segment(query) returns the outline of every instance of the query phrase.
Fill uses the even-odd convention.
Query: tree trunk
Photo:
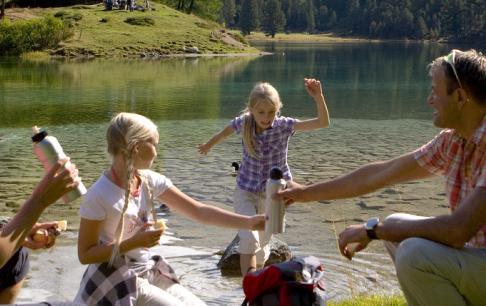
[[[0,12],[0,19],[3,19],[5,15],[5,4],[6,0],[2,0],[2,2]]]
[[[191,0],[191,1],[188,8],[188,13],[190,14],[192,11],[195,0]]]

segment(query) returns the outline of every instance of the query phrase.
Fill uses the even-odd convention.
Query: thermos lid
[[[279,180],[283,178],[283,174],[282,170],[278,167],[273,167],[270,171],[270,178],[273,180]]]
[[[39,142],[43,140],[48,134],[45,130],[40,130],[35,126],[33,129],[35,133],[31,138],[33,142]]]

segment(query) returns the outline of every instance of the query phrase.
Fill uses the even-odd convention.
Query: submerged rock
[[[224,252],[217,266],[221,271],[222,275],[227,276],[241,276],[239,254],[237,251],[237,248],[239,244],[239,238],[237,234],[232,242],[228,246]],[[266,266],[274,263],[278,263],[289,260],[292,256],[291,255],[291,251],[286,243],[272,236],[272,237],[269,243],[270,247],[270,254],[269,258],[265,264]]]

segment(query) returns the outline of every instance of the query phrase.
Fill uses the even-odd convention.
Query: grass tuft
[[[125,20],[125,22],[132,25],[145,26],[151,26],[155,25],[155,22],[153,18],[145,16],[137,16],[135,17],[130,17]]]
[[[403,296],[394,296],[374,295],[369,296],[357,296],[350,299],[335,302],[331,301],[328,302],[328,306],[406,306],[407,304]]]

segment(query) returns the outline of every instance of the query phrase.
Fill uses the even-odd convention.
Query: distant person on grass
[[[68,169],[61,168],[66,160],[57,162],[44,177],[34,190],[30,197],[13,217],[7,220],[0,220],[0,304],[9,304],[13,303],[19,293],[29,269],[29,258],[27,248],[33,249],[48,248],[52,247],[55,243],[55,239],[51,240],[47,239],[41,242],[33,240],[33,235],[41,228],[47,229],[57,227],[57,222],[51,222],[37,223],[40,216],[45,209],[66,193],[73,189],[78,185],[77,170],[74,165]]]
[[[393,184],[440,175],[444,176],[451,214],[432,217],[427,217],[398,213],[390,215],[382,222],[373,217],[364,224],[348,226],[339,236],[339,246],[341,254],[351,259],[355,252],[362,250],[374,239],[385,240],[385,245],[394,262],[399,282],[409,305],[483,305],[486,301],[486,283],[484,279],[486,271],[486,82],[486,57],[474,50],[465,51],[453,50],[449,55],[435,59],[428,67],[433,82],[428,102],[435,110],[433,114],[434,125],[443,129],[433,140],[414,151],[388,161],[371,163],[340,177],[307,186],[295,184],[278,195],[289,203],[347,198],[359,196]]]

